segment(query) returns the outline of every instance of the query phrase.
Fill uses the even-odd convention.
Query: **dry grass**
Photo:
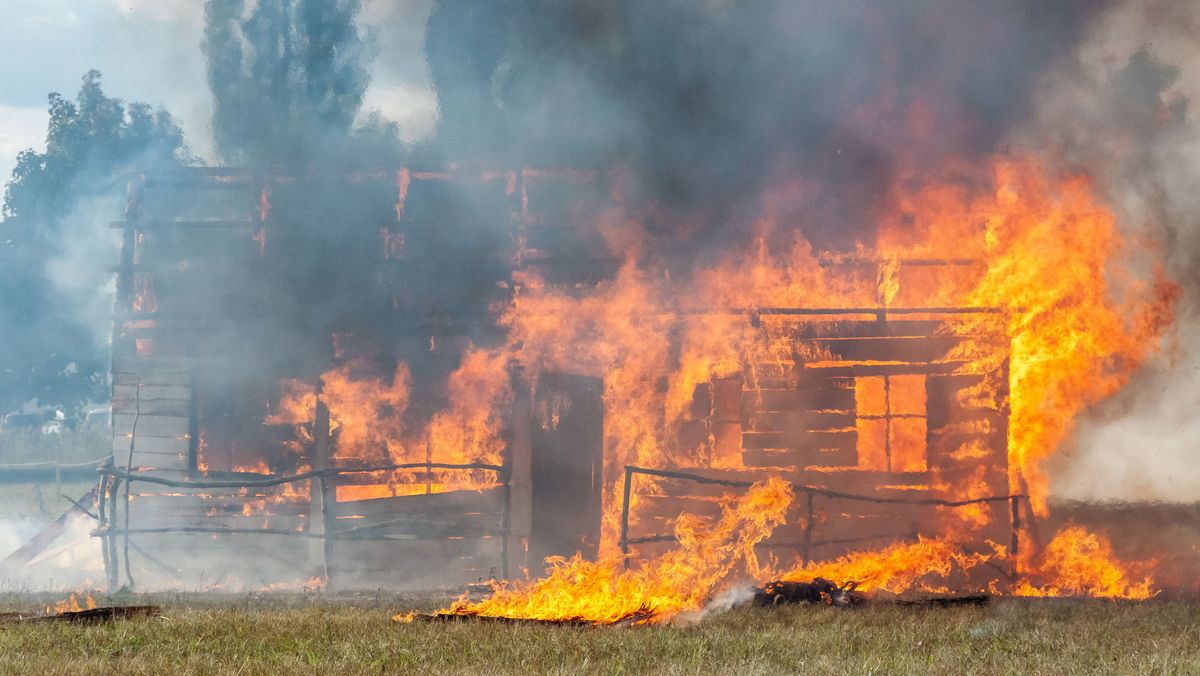
[[[460,623],[396,625],[389,620],[393,611],[431,604],[398,597],[334,597],[287,595],[267,597],[158,597],[122,600],[159,602],[166,607],[166,617],[90,627],[59,625],[10,625],[0,631],[0,671],[31,673],[351,673],[411,671],[441,673],[913,673],[1200,673],[1200,606],[1190,603],[1000,602],[986,608],[918,609],[881,606],[850,610],[824,608],[744,609],[710,617],[697,625],[622,629],[581,629]],[[9,609],[34,607],[41,601],[28,597],[10,597],[2,604]]]

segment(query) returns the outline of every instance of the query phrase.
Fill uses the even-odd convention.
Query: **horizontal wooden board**
[[[857,454],[852,445],[839,448],[775,448],[747,449],[742,455],[744,464],[748,467],[777,467],[799,470],[809,467],[853,467],[857,462]]]
[[[702,468],[679,468],[679,471],[715,479],[744,482],[761,482],[770,477],[777,477],[794,484],[822,487],[831,490],[859,495],[890,497],[912,497],[915,493],[911,489],[897,487],[929,486],[932,478],[930,472],[886,472],[851,469],[820,471],[721,470]],[[730,494],[737,495],[744,492],[746,488],[697,483],[689,480],[657,478],[645,475],[635,474],[634,481],[635,491],[642,492],[642,487],[655,483],[668,495],[690,495],[700,497],[712,497]]]
[[[136,436],[141,437],[170,437],[183,438],[189,434],[190,420],[187,416],[155,415],[144,414],[139,416],[123,413],[114,413],[113,418],[113,429],[114,437],[127,436],[135,432],[134,425],[136,419]]]
[[[503,497],[502,489],[496,488],[483,491],[456,491],[426,495],[418,495],[343,502],[336,503],[335,514],[340,517],[357,515],[372,518],[385,518],[399,515],[451,517],[474,514],[498,514],[502,511]]]
[[[805,369],[824,377],[866,377],[888,375],[924,375],[953,373],[966,366],[967,362],[948,360],[950,361],[901,363],[893,364],[880,364],[849,362],[842,364],[836,362],[814,363],[805,364]]]
[[[122,399],[113,399],[112,404],[112,413],[117,414],[127,414],[131,415],[139,413],[143,415],[170,416],[190,416],[191,403],[187,401],[173,400],[143,400],[139,401]]]
[[[145,357],[126,357],[118,356],[113,359],[113,373],[149,374],[158,373],[190,373],[197,364],[197,360],[193,359],[177,357],[167,358]]]
[[[135,386],[140,382],[141,386],[145,387],[154,385],[171,386],[189,385],[192,381],[192,374],[188,372],[162,371],[152,372],[148,371],[143,373],[135,372],[113,372],[112,377],[114,385]]]
[[[936,335],[944,324],[940,321],[895,319],[890,319],[884,322],[874,321],[849,321],[845,320],[825,321],[808,321],[798,327],[795,336],[799,339],[809,339],[839,337],[864,337],[903,336],[924,337]]]
[[[190,440],[186,438],[170,437],[148,437],[141,435],[139,429],[139,435],[135,441],[134,446],[136,452],[162,454],[186,454],[189,449]],[[121,436],[114,436],[112,444],[112,450],[119,463],[129,451],[130,441],[128,434]]]
[[[135,401],[139,399],[144,402],[161,400],[190,401],[191,397],[191,387],[187,385],[154,385],[144,384],[139,387],[135,384],[114,385],[112,399],[116,401]]]
[[[159,453],[148,453],[135,450],[133,454],[131,462],[128,455],[116,458],[117,466],[126,466],[128,462],[130,466],[144,468],[180,470],[188,468],[188,457],[186,453],[167,454]]]
[[[824,430],[854,428],[855,418],[853,410],[838,411],[832,410],[818,411],[797,409],[786,411],[751,411],[746,417],[745,426],[748,431],[761,432],[786,432],[797,433],[812,430]]]
[[[814,346],[821,350],[825,350],[836,357],[847,360],[871,360],[917,362],[926,362],[941,359],[954,347],[963,340],[952,336],[923,336],[921,337],[863,337],[822,339],[813,341]]]

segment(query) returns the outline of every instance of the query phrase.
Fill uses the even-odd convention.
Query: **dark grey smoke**
[[[939,166],[947,157],[970,158],[995,151],[1012,127],[1030,116],[1031,96],[1040,73],[1075,46],[1088,20],[1109,2],[912,0],[827,2],[804,0],[568,0],[443,0],[435,6],[427,25],[426,52],[441,108],[436,146],[445,156],[537,165],[608,166],[627,163],[636,169],[639,197],[703,219],[707,226],[693,234],[695,250],[718,246],[742,233],[760,190],[783,177],[801,177],[813,183],[815,197],[802,205],[808,220],[823,223],[808,234],[823,249],[852,245],[848,231],[867,239],[879,208],[903,166]]]

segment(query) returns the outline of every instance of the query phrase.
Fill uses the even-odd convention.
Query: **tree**
[[[23,150],[5,190],[0,230],[0,329],[5,337],[0,343],[0,411],[6,411],[31,400],[73,411],[104,394],[106,363],[103,342],[79,311],[83,304],[70,295],[76,292],[47,270],[70,245],[103,241],[108,234],[104,214],[86,214],[87,206],[120,198],[127,176],[133,172],[191,162],[180,127],[168,113],[140,103],[127,104],[104,94],[99,71],[86,73],[75,101],[50,93],[46,151]],[[113,259],[100,250],[88,262],[99,280]]]
[[[244,0],[207,0],[204,51],[207,60],[209,84],[214,98],[213,132],[217,150],[226,162],[256,165],[284,165],[295,168],[333,160],[359,164],[394,163],[398,157],[399,141],[395,125],[375,116],[360,131],[354,128],[369,81],[368,63],[373,38],[356,23],[362,0],[259,0],[247,15]]]

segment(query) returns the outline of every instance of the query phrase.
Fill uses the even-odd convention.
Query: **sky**
[[[91,69],[101,70],[106,94],[129,101],[142,101],[168,110],[182,123],[191,151],[202,159],[212,161],[211,103],[200,46],[203,34],[203,0],[3,0],[0,5],[0,177],[7,182],[19,151],[28,148],[44,150],[47,94],[55,91],[73,99],[84,73]],[[432,130],[436,103],[421,50],[421,37],[432,0],[367,0],[363,20],[378,29],[373,83],[366,96],[366,109],[376,109],[400,123],[402,136],[411,141]]]

